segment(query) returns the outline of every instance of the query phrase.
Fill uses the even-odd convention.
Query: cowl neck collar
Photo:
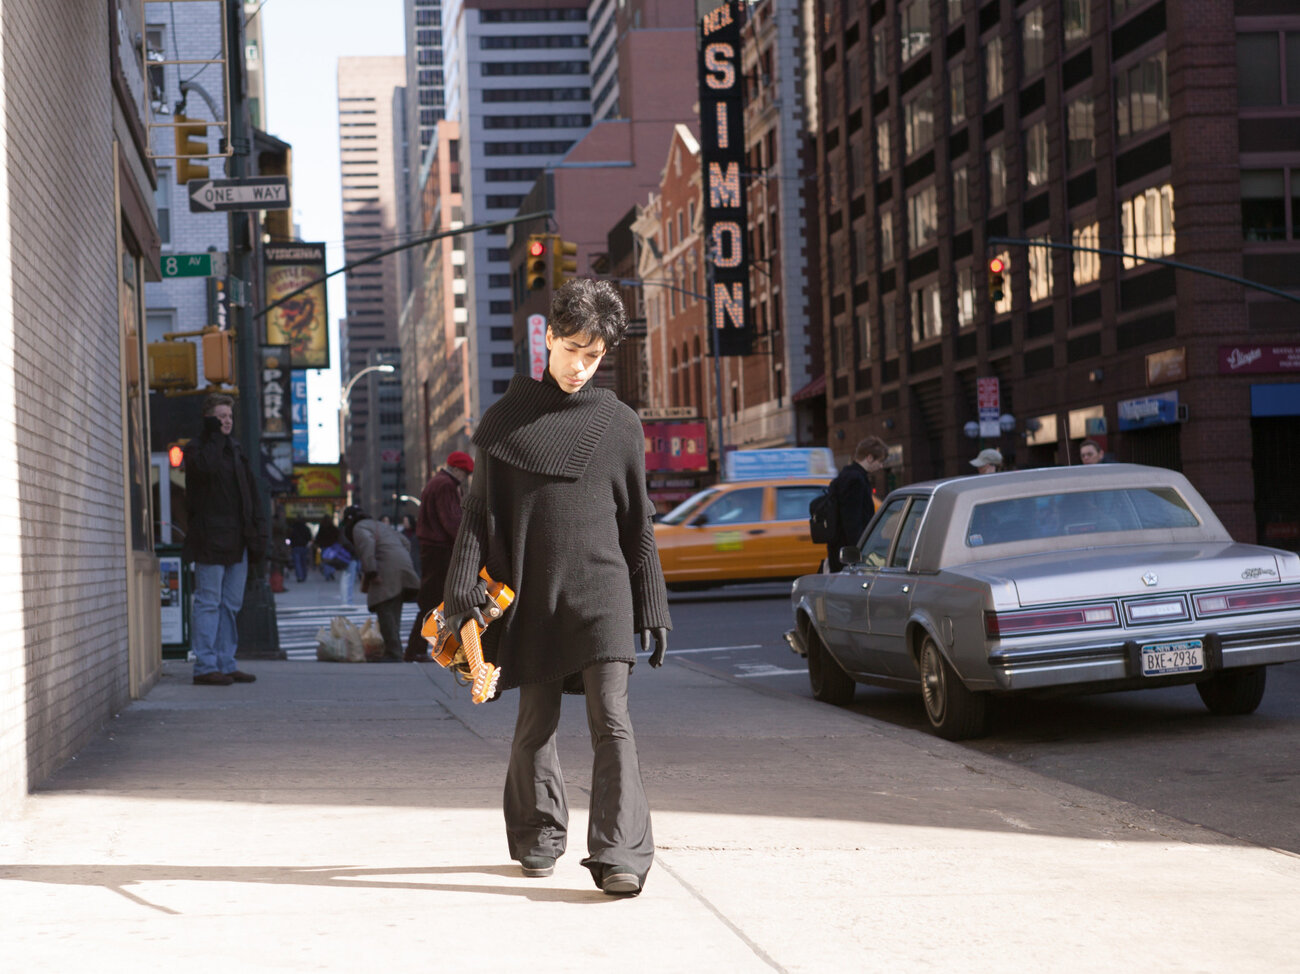
[[[472,438],[473,443],[495,459],[536,474],[571,479],[580,478],[614,415],[618,401],[612,392],[589,383],[577,392],[567,394],[554,382],[537,381],[527,376],[515,375],[505,395],[486,411]]]

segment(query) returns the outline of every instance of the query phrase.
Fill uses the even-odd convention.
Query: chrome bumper
[[[1300,629],[1280,629],[1237,633],[1207,633],[1201,636],[1152,634],[1149,638],[1121,643],[1091,644],[1064,647],[999,649],[989,653],[988,662],[995,686],[1002,690],[1024,690],[1079,684],[1141,682],[1159,683],[1159,678],[1142,677],[1139,655],[1140,645],[1168,638],[1203,638],[1206,651],[1206,673],[1226,669],[1275,664],[1300,660]],[[1194,680],[1203,674],[1188,674]]]

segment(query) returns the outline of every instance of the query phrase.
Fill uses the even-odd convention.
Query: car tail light
[[[1115,606],[1109,603],[1062,608],[999,613],[985,612],[986,635],[991,638],[1063,630],[1072,630],[1111,627],[1117,625],[1118,618]]]
[[[1209,616],[1300,607],[1300,587],[1287,587],[1236,591],[1196,595],[1194,599],[1198,616]]]

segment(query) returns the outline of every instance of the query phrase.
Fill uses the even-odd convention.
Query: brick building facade
[[[869,5],[827,0],[819,4],[817,133],[822,215],[822,304],[826,317],[828,421],[833,439],[878,434],[900,449],[903,481],[963,473],[979,445],[996,445],[1018,467],[1073,463],[1085,434],[1100,438],[1115,459],[1181,468],[1206,495],[1236,537],[1252,541],[1268,519],[1300,525],[1300,509],[1265,513],[1256,503],[1278,482],[1257,453],[1263,427],[1293,409],[1289,392],[1261,407],[1252,382],[1221,373],[1221,346],[1283,345],[1296,318],[1293,306],[1223,280],[1127,258],[990,241],[1000,238],[1092,247],[1173,260],[1286,288],[1299,269],[1284,184],[1295,156],[1293,103],[1281,68],[1257,95],[1237,74],[1245,36],[1271,34],[1272,64],[1286,63],[1300,18],[1293,4],[1264,0],[1186,4],[1163,0],[989,0],[877,0]],[[963,432],[977,417],[977,380],[997,377],[1009,431],[981,441]],[[1010,262],[1005,298],[990,302],[987,265],[996,253]]]
[[[0,592],[0,814],[15,811],[26,794],[82,748],[115,713],[154,684],[160,672],[159,575],[153,544],[148,465],[148,418],[143,386],[144,281],[159,277],[157,229],[153,213],[154,172],[147,158],[146,93],[141,55],[131,38],[144,33],[141,4],[132,0],[71,4],[10,0],[4,4],[0,129],[0,453],[0,492],[5,498],[0,524]]]

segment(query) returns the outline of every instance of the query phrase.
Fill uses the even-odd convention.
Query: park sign
[[[705,175],[704,232],[710,269],[709,292],[709,321],[716,334],[718,355],[741,356],[750,354],[753,334],[749,295],[749,263],[747,249],[746,163],[743,124],[743,80],[740,69],[742,2],[729,0],[702,17],[699,30],[700,165]]]
[[[212,252],[185,254],[174,254],[163,256],[161,260],[161,274],[164,279],[194,277],[208,278],[213,277],[225,277],[227,273],[227,255],[223,252]]]
[[[290,205],[289,183],[287,175],[236,179],[204,179],[190,180],[187,184],[190,211],[199,213],[225,211],[289,209]]]

